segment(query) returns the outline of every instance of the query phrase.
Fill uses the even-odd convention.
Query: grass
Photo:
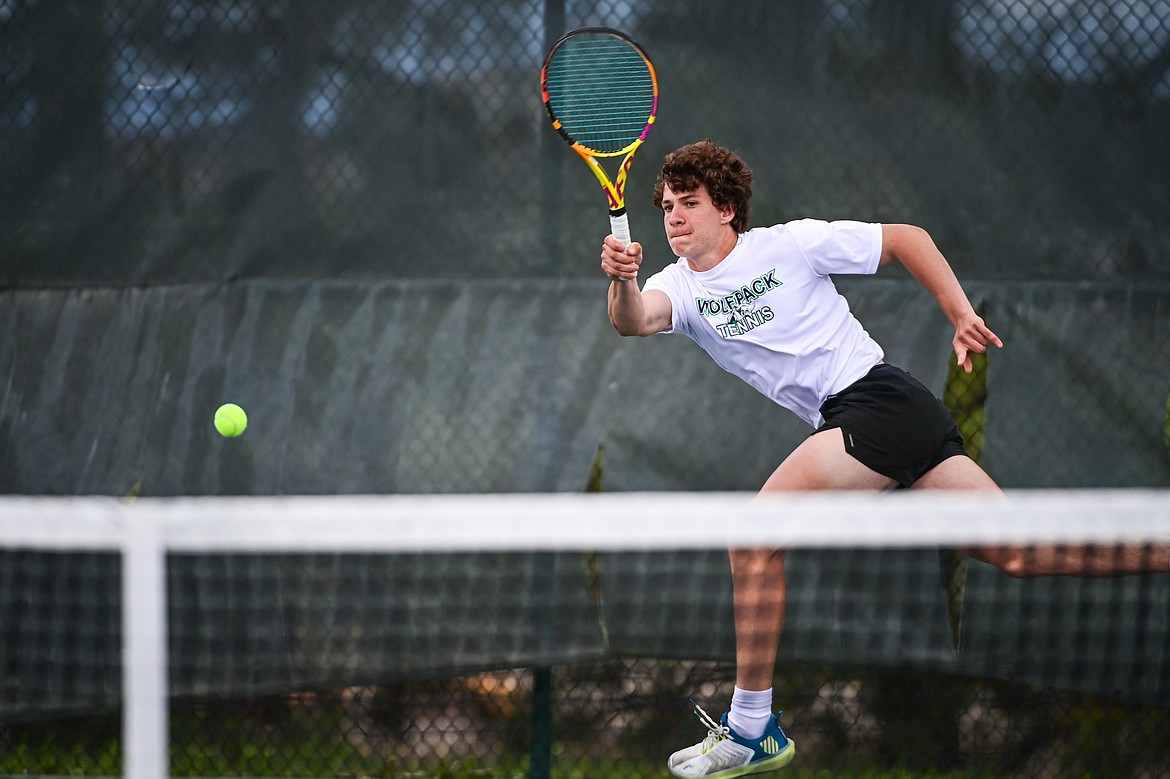
[[[299,779],[333,779],[339,777],[368,777],[372,779],[528,779],[528,758],[521,754],[506,754],[490,758],[490,764],[476,759],[452,759],[426,765],[405,765],[398,757],[380,758],[361,754],[334,729],[333,736],[298,743],[267,728],[244,727],[242,722],[226,722],[224,732],[210,733],[205,729],[184,728],[184,715],[178,711],[175,718],[175,741],[171,745],[171,775],[177,777],[295,777]],[[10,727],[0,730],[0,777],[108,777],[121,775],[120,738],[108,732],[118,722],[106,716],[82,722],[41,723],[18,734]],[[554,757],[551,779],[645,779],[656,776],[669,777],[663,761],[601,761],[591,756]],[[959,772],[935,772],[895,768],[888,770],[860,769],[838,766],[800,765],[799,761],[783,773],[793,779],[841,777],[860,779],[978,779],[986,774]],[[332,723],[316,721],[315,728],[328,732]]]

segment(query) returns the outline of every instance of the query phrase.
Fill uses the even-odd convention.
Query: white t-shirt
[[[823,421],[818,410],[827,397],[859,379],[883,358],[883,351],[850,312],[847,301],[838,293],[828,274],[874,274],[878,267],[882,244],[881,225],[852,221],[826,221],[806,219],[744,232],[732,252],[710,271],[695,272],[684,257],[647,279],[644,290],[659,289],[668,295],[672,305],[672,324],[661,332],[683,332],[701,346],[720,366],[816,427]]]

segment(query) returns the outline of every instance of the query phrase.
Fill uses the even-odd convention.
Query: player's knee
[[[1021,550],[1016,549],[1014,550],[1005,550],[999,554],[999,559],[992,563],[1011,578],[1025,578],[1028,574],[1028,567],[1025,553]]]
[[[783,551],[775,549],[755,548],[746,548],[742,549],[730,549],[729,554],[732,570],[744,573],[752,573],[769,567],[775,559],[783,557]]]
[[[1015,578],[1026,578],[1028,574],[1028,567],[1025,551],[1020,549],[980,549],[968,551],[968,554],[976,559],[994,566],[1010,577]]]

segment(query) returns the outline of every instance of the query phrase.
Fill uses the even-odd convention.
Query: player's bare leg
[[[1170,572],[1170,543],[1151,544],[1101,545],[1042,545],[1025,547],[988,547],[962,550],[972,557],[995,566],[1012,577],[1031,577],[1061,575],[1089,577],[1103,577],[1148,572]],[[967,457],[957,456],[945,460],[912,485],[917,489],[971,490],[999,491],[999,487],[976,463]]]
[[[730,554],[733,585],[736,634],[737,686],[748,691],[771,688],[777,651],[786,613],[786,582],[783,550],[770,549],[732,549]],[[841,430],[832,429],[810,436],[788,456],[767,480],[758,498],[764,500],[786,491],[860,489],[881,490],[891,488],[895,482],[863,465],[846,451]]]
[[[736,688],[730,711],[717,722],[696,706],[696,712],[708,728],[708,737],[702,742],[673,753],[668,762],[671,772],[682,777],[743,774],[774,770],[788,764],[796,754],[796,744],[782,732],[778,715],[771,710],[772,683],[778,646],[786,611],[786,582],[783,550],[770,549],[734,549],[730,551],[733,586],[737,668]],[[768,478],[757,499],[764,500],[783,492],[834,489],[888,489],[894,481],[870,470],[846,452],[842,432],[834,429],[810,436]]]

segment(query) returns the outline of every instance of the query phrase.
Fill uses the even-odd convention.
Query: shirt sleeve
[[[787,229],[811,268],[820,275],[841,274],[869,275],[876,273],[880,261],[882,245],[882,224],[847,220],[829,221],[806,219],[787,223]]]
[[[680,321],[684,309],[681,302],[677,275],[672,264],[649,277],[643,287],[643,291],[658,290],[667,295],[671,302],[671,323],[658,332],[661,334],[666,334],[684,331],[684,323]]]

